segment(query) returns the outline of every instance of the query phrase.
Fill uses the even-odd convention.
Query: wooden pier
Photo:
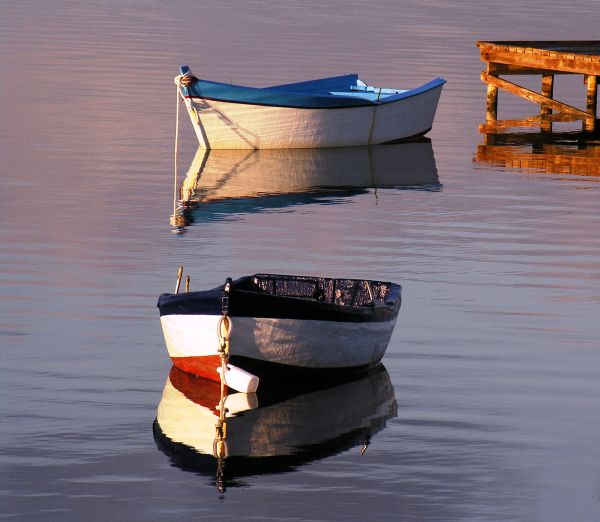
[[[481,73],[481,80],[487,84],[487,118],[488,122],[497,120],[498,88],[502,89],[540,105],[541,130],[551,130],[553,120],[549,117],[553,111],[570,115],[583,120],[583,131],[594,131],[596,126],[598,79],[600,75],[600,41],[477,41],[482,61],[486,62],[486,70]],[[582,74],[587,94],[585,111],[554,99],[554,77],[558,74]],[[530,90],[500,77],[500,75],[541,75],[541,93]]]

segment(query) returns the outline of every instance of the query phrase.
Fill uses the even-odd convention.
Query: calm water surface
[[[597,39],[597,1],[496,1],[314,2],[95,2],[25,0],[0,3],[0,263],[1,517],[20,520],[348,520],[591,521],[600,519],[600,188],[598,140],[581,141],[567,133],[548,143],[536,132],[486,137],[478,131],[486,115],[476,39]],[[260,407],[239,418],[238,435],[277,423],[279,438],[271,431],[261,439],[278,446],[282,458],[272,462],[247,461],[224,468],[225,493],[217,493],[214,471],[188,453],[174,454],[152,431],[163,392],[174,385],[155,307],[157,295],[172,288],[178,265],[185,265],[195,288],[213,287],[229,277],[261,271],[364,277],[397,281],[404,285],[403,308],[381,372],[352,383],[261,399]],[[213,151],[206,162],[206,185],[195,186],[196,143],[188,120],[182,120],[177,189],[193,188],[184,226],[177,232],[169,223],[173,208],[174,77],[181,62],[209,79],[267,85],[351,72],[388,87],[413,87],[439,75],[447,79],[430,141],[389,149],[394,161],[365,162],[365,151],[320,155],[254,154],[240,159]],[[557,78],[556,96],[576,106],[585,102],[581,78]],[[500,118],[522,118],[535,113],[535,106],[500,95]],[[183,406],[194,409],[194,393],[177,379]],[[176,427],[196,437],[194,424]],[[556,130],[573,132],[575,124],[559,124]]]

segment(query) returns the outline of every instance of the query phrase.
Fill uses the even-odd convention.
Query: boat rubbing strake
[[[186,106],[201,147],[218,149],[303,148],[355,146],[386,143],[409,139],[426,134],[432,126],[444,80],[437,78],[415,89],[392,89],[369,86],[355,74],[320,79],[311,81],[259,88],[215,82],[196,78],[188,66],[180,66],[180,75],[175,78],[179,93]]]
[[[258,274],[244,277],[212,290],[161,295],[158,302],[162,327],[169,355],[175,366],[186,372],[218,381],[222,366],[223,352],[227,352],[227,385],[239,391],[250,392],[256,390],[259,381],[247,381],[255,376],[268,381],[310,374],[315,377],[324,377],[365,370],[375,366],[383,357],[394,328],[401,301],[401,286],[390,282],[288,275]]]

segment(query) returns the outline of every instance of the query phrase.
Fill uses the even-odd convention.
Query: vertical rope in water
[[[176,116],[175,135],[174,158],[174,179],[173,202],[173,216],[177,215],[176,214],[177,186],[177,181],[178,167],[177,163],[178,157],[178,145],[179,123],[179,85],[176,81]]]

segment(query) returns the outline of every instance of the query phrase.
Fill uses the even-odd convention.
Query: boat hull
[[[209,149],[262,149],[340,147],[379,144],[404,140],[424,135],[431,129],[442,88],[441,83],[429,89],[421,90],[416,94],[386,103],[352,107],[328,108],[304,108],[232,102],[182,95],[201,147]]]
[[[265,380],[271,380],[275,377],[287,377],[324,374],[329,375],[357,372],[373,367],[381,360],[389,343],[396,321],[395,315],[391,320],[372,322],[347,322],[274,318],[232,317],[233,327],[231,342],[231,363]],[[218,349],[217,329],[218,315],[163,315],[160,320],[168,352],[174,365],[185,372],[214,380],[219,380],[220,359]]]
[[[228,385],[239,391],[246,391],[244,383],[232,380],[235,373],[242,369],[240,376],[265,378],[301,372],[320,373],[331,376],[374,367],[382,358],[390,340],[401,304],[401,286],[390,282],[355,279],[273,274],[255,274],[232,281],[228,279],[224,286],[202,291],[160,295],[158,302],[161,324],[168,352],[175,366],[189,373],[219,381],[221,368],[219,332],[223,333],[221,322],[225,306],[232,325],[228,326],[230,365],[227,380]]]

